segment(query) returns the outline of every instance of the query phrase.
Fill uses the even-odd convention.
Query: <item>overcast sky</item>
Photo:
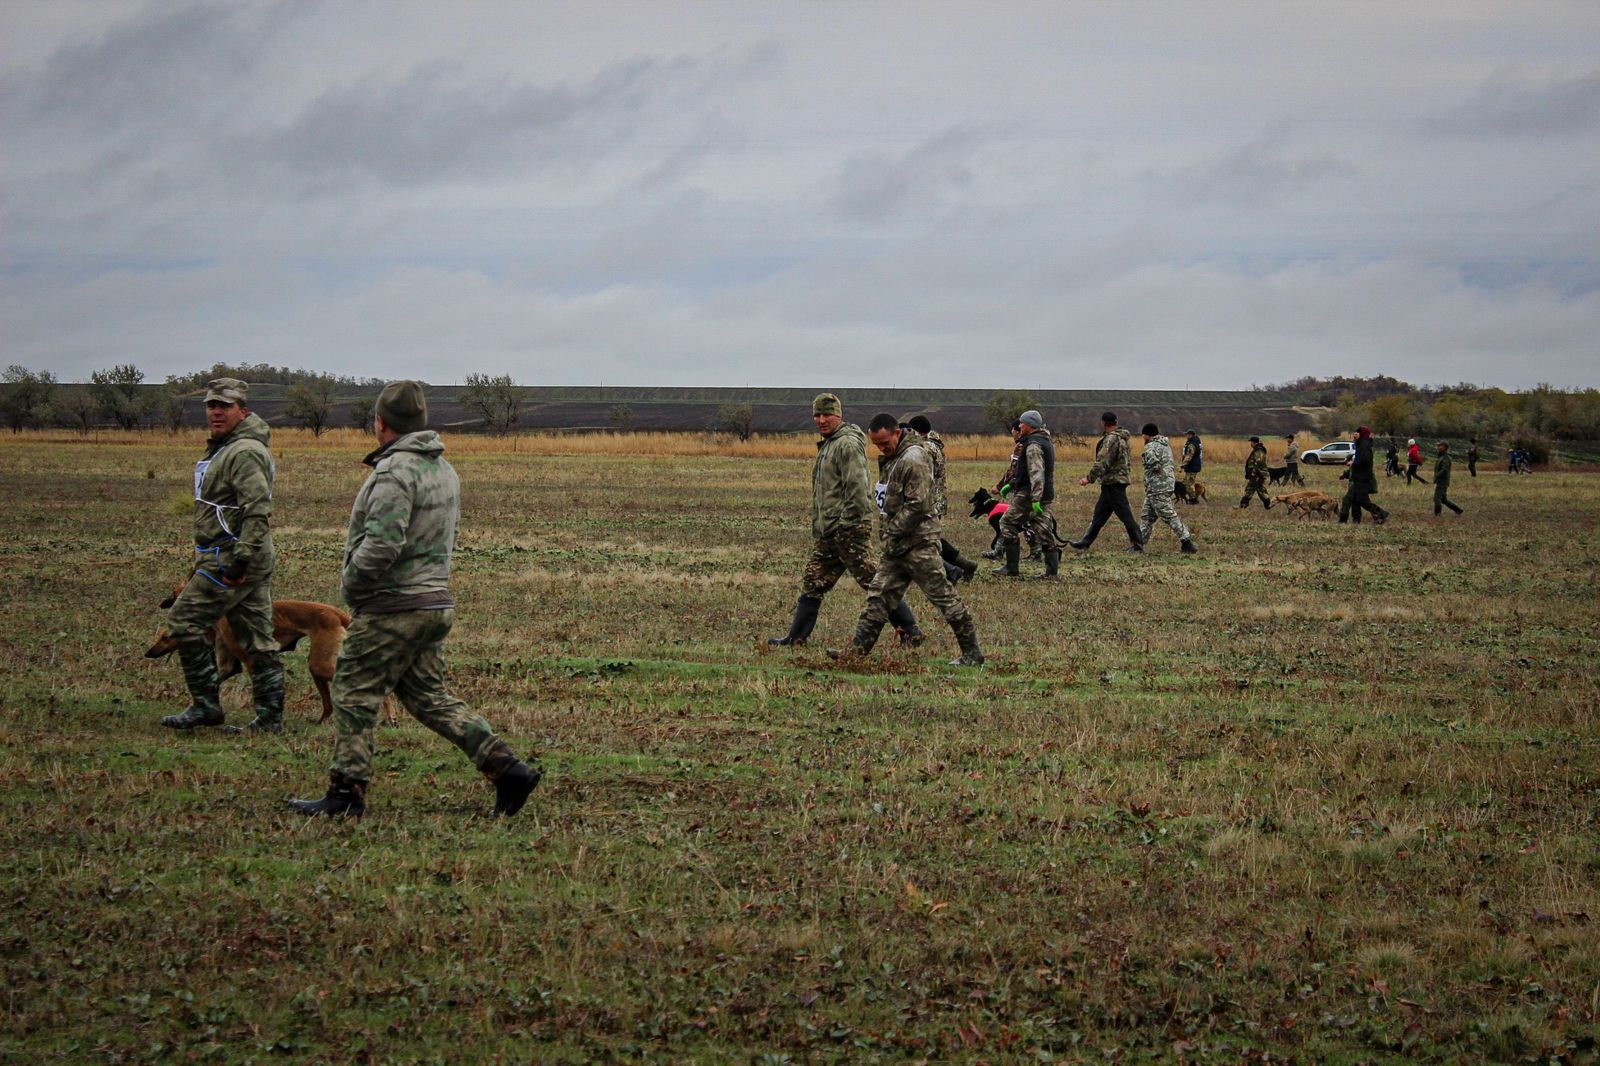
[[[510,373],[519,383],[1068,388],[1237,388],[1316,375],[1388,373],[1418,383],[1600,385],[1600,2],[1076,2],[544,3],[533,0],[127,4],[113,0],[4,0],[0,15],[0,360],[83,380],[92,369],[133,361],[154,381],[224,359],[455,383],[471,372]]]

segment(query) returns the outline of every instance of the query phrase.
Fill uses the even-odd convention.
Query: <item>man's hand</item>
[[[237,587],[242,585],[249,566],[245,561],[236,560],[229,564],[222,574],[223,583],[231,587]]]
[[[1086,486],[1089,484],[1089,480],[1087,476],[1086,476],[1079,479],[1079,486]]]
[[[1042,516],[1044,512],[1042,504],[1040,501],[1033,501],[1032,508],[1035,513]]]
[[[998,495],[1002,498],[1007,497],[1011,490],[1011,485],[1008,483],[1000,486],[999,488]]]

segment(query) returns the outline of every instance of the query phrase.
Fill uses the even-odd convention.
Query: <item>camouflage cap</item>
[[[375,413],[390,430],[403,434],[418,431],[427,427],[427,405],[420,383],[409,380],[398,380],[387,383],[376,401]]]
[[[838,396],[831,393],[823,393],[814,398],[812,406],[813,415],[842,415],[842,404]]]
[[[247,406],[248,383],[235,378],[223,377],[210,381],[204,402],[209,403],[215,402]]]

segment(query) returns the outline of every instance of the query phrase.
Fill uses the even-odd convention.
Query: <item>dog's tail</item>
[[[335,609],[335,612],[339,620],[341,625],[347,628],[352,624],[353,618],[349,615],[342,611]]]

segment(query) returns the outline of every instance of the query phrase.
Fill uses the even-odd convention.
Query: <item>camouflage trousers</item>
[[[392,692],[416,720],[463,751],[479,769],[498,739],[484,719],[473,713],[468,705],[447,692],[442,647],[453,625],[454,609],[356,616],[349,628],[339,656],[332,686],[336,738],[332,771],[363,783],[371,779],[376,719],[385,697]]]
[[[838,531],[829,536],[816,540],[802,578],[802,595],[820,601],[845,573],[851,574],[863,590],[868,590],[876,572],[876,566],[872,557],[872,531],[869,524]]]
[[[1247,507],[1253,495],[1258,496],[1265,507],[1270,507],[1270,499],[1266,491],[1266,476],[1248,477],[1244,495],[1241,500],[1240,507]]]
[[[1164,521],[1182,541],[1190,539],[1190,532],[1175,510],[1173,492],[1169,489],[1165,491],[1152,491],[1147,487],[1144,497],[1139,530],[1141,541],[1148,542],[1156,519]]]
[[[1017,492],[1011,496],[1007,510],[1000,520],[999,535],[1003,543],[1017,543],[1025,528],[1031,531],[1031,542],[1038,551],[1058,550],[1065,546],[1065,542],[1059,535],[1051,504],[1042,504],[1042,513],[1034,510],[1032,498],[1027,493]]]
[[[225,617],[240,646],[252,663],[277,655],[279,647],[274,638],[271,576],[235,587],[223,585],[212,571],[197,568],[167,613],[167,627],[170,634],[179,641],[185,643],[209,641],[207,632]]]
[[[868,591],[868,599],[859,620],[858,634],[862,627],[870,627],[874,634],[886,624],[902,601],[910,585],[916,584],[941,613],[946,622],[954,628],[971,619],[969,610],[956,594],[945,573],[938,542],[919,543],[901,554],[883,554]]]

